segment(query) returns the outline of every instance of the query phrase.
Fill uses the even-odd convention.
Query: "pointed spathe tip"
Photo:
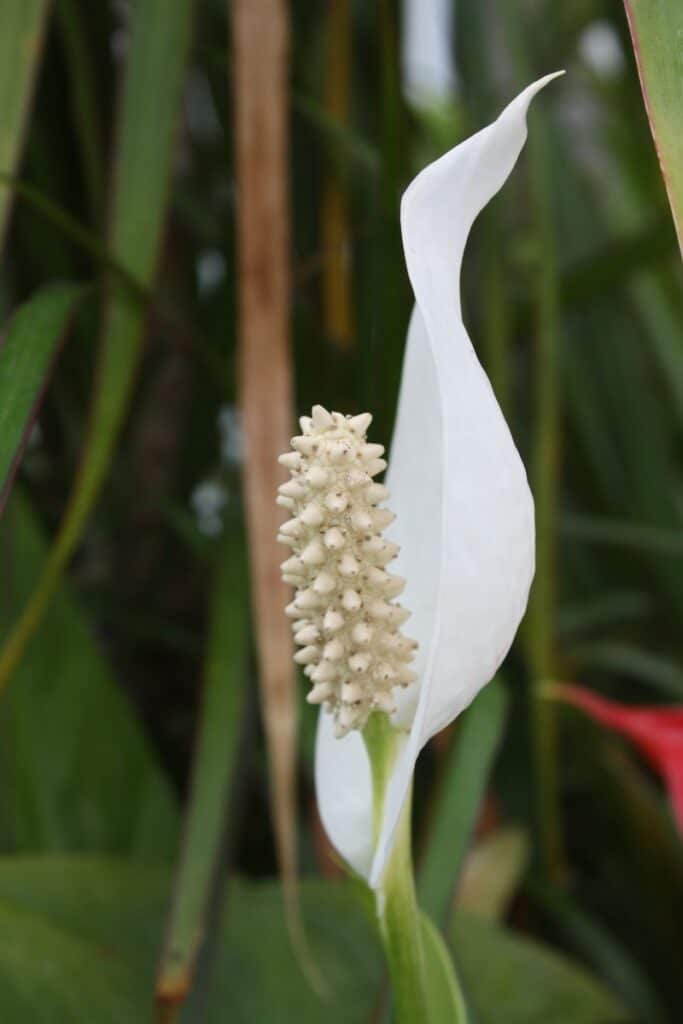
[[[503,116],[507,110],[515,106],[522,107],[525,111],[534,97],[552,81],[566,74],[566,70],[563,69],[547,74],[531,84],[510,103],[503,112]]]

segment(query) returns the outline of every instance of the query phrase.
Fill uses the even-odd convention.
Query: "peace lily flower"
[[[349,418],[318,406],[301,420],[302,434],[292,439],[293,450],[280,458],[293,474],[277,499],[292,512],[279,538],[293,550],[283,565],[284,578],[298,589],[288,610],[300,649],[296,656],[314,685],[308,700],[321,704],[316,749],[316,786],[321,817],[329,838],[347,863],[377,890],[378,916],[390,964],[399,1021],[421,1020],[420,999],[424,997],[424,955],[410,862],[409,796],[416,758],[431,737],[453,720],[493,676],[509,649],[525,609],[534,570],[534,511],[524,467],[486,376],[475,355],[461,317],[459,283],[462,256],[473,220],[506,181],[526,140],[526,113],[531,99],[554,75],[528,86],[490,125],[423,170],[402,196],[401,225],[407,268],[416,299],[408,334],[398,412],[385,488],[372,479],[385,468],[382,447],[367,442],[370,414]]]

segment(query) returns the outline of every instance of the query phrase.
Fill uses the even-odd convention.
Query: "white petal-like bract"
[[[459,282],[463,251],[474,219],[508,179],[526,138],[526,112],[532,97],[556,75],[549,75],[525,89],[495,121],[419,173],[404,195],[401,208],[401,225],[407,266],[416,301],[408,337],[397,420],[387,474],[396,521],[386,534],[401,546],[395,569],[407,580],[402,602],[412,611],[411,632],[419,644],[414,666],[420,683],[405,693],[409,704],[398,708],[396,722],[410,729],[389,781],[382,826],[373,852],[370,794],[346,794],[344,786],[369,785],[367,754],[359,735],[335,741],[330,725],[321,714],[316,755],[316,783],[323,822],[338,852],[376,888],[381,881],[418,754],[429,738],[455,718],[492,677],[508,651],[525,609],[534,570],[534,512],[525,470],[487,378],[472,347],[461,318]]]

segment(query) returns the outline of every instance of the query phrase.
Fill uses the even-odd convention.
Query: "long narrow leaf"
[[[29,435],[34,415],[45,387],[49,373],[65,335],[69,320],[82,291],[77,285],[59,284],[45,288],[20,308],[10,323],[4,340],[0,345],[0,510],[1,514],[16,469]]]
[[[0,171],[14,174],[19,159],[26,126],[26,121],[37,70],[40,62],[45,27],[50,4],[49,0],[4,0],[1,12],[0,53]],[[4,238],[10,205],[11,194],[4,189],[0,189],[0,248]]]
[[[487,686],[462,718],[454,748],[444,770],[444,780],[434,813],[434,821],[420,871],[419,886],[420,906],[431,916],[440,922],[446,917],[456,881],[476,820],[494,757],[502,735],[507,700],[501,681],[497,680]]]
[[[246,681],[247,629],[246,570],[241,530],[223,546],[214,602],[205,670],[205,685],[189,808],[187,812],[182,852],[174,888],[174,897],[157,979],[157,1001],[175,1014],[191,990],[197,956],[205,928],[209,902],[219,866],[230,799],[235,787],[242,728],[247,701]]]
[[[144,288],[153,281],[166,209],[178,105],[190,35],[191,0],[180,0],[170,6],[162,0],[142,0],[136,6],[120,120],[110,244],[111,253]],[[5,646],[0,661],[0,689],[7,684],[45,610],[49,600],[78,541],[103,484],[128,404],[143,340],[144,310],[119,284],[112,284],[104,315],[102,349],[87,446],[63,524],[38,585]]]
[[[672,212],[680,247],[683,254],[683,137],[680,130],[683,101],[683,77],[681,73],[680,48],[683,35],[683,8],[680,3],[657,0],[624,0],[645,104]]]

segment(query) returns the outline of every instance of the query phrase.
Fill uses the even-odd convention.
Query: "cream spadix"
[[[291,479],[279,488],[279,501],[293,514],[278,538],[294,552],[281,566],[284,580],[298,589],[286,613],[293,618],[294,641],[302,647],[294,657],[313,684],[307,699],[333,716],[335,736],[339,739],[353,729],[363,729],[371,713],[392,714],[395,710],[394,688],[408,688],[416,678],[410,666],[416,644],[399,632],[408,612],[395,602],[406,582],[386,569],[387,563],[398,554],[398,546],[383,539],[382,530],[394,519],[389,510],[377,507],[390,496],[387,489],[371,479],[383,468],[383,446],[366,442],[366,432],[372,418],[368,413],[350,417],[315,406],[310,417],[301,417],[302,436],[292,438],[293,453],[286,453],[280,460],[290,471]]]
[[[336,850],[374,887],[380,888],[418,755],[428,739],[454,719],[492,677],[507,653],[525,609],[534,569],[534,511],[524,467],[487,378],[478,361],[462,321],[458,283],[463,253],[473,220],[506,181],[526,140],[526,115],[530,100],[556,75],[550,75],[528,87],[488,126],[423,170],[407,189],[401,204],[401,226],[407,268],[416,300],[409,328],[398,411],[387,481],[396,518],[386,535],[400,547],[394,565],[406,582],[402,601],[411,611],[410,633],[418,643],[412,668],[418,678],[417,685],[393,690],[395,709],[391,720],[402,733],[386,790],[377,839],[373,830],[372,781],[366,745],[356,729],[337,739],[332,715],[320,712],[316,750],[316,786],[321,819]],[[298,527],[288,526],[286,537],[299,539]]]

